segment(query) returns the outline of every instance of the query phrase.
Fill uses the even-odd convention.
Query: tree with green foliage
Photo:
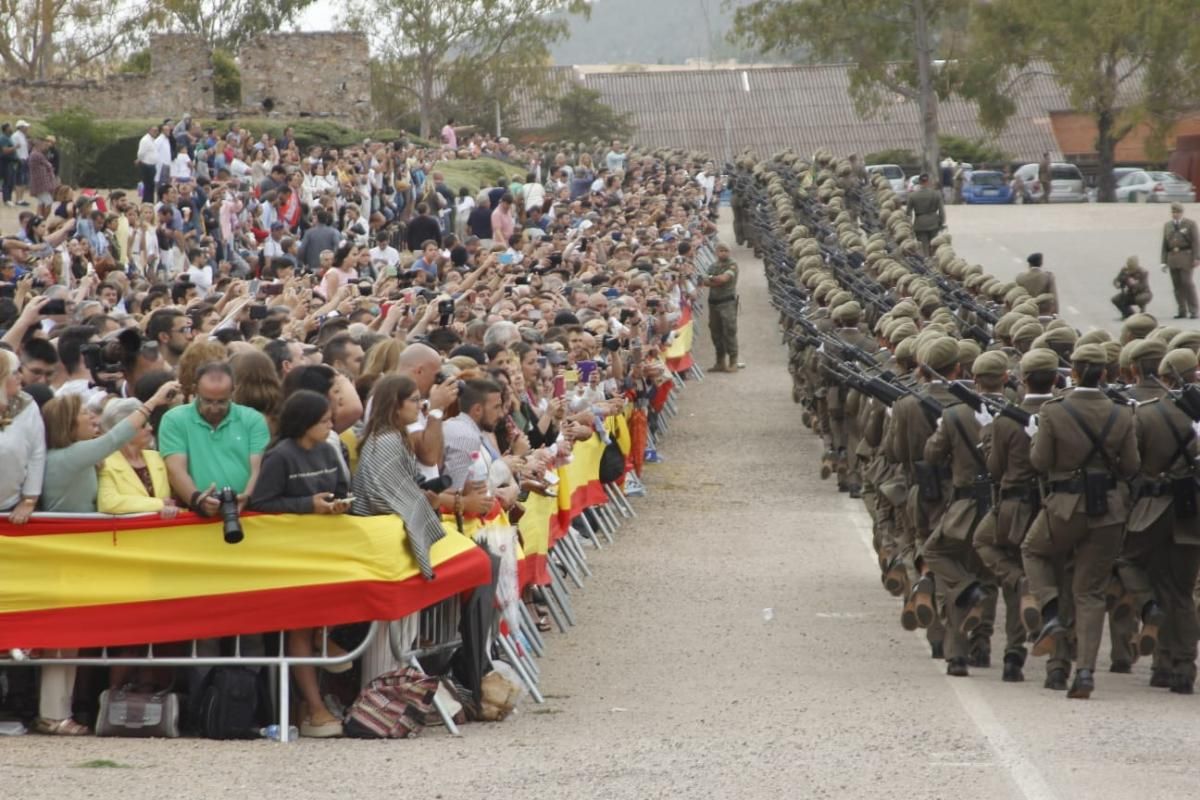
[[[427,138],[434,134],[434,122],[449,79],[465,73],[482,86],[493,86],[506,75],[530,74],[549,64],[547,46],[567,34],[567,14],[589,14],[588,0],[350,0],[342,22],[351,28],[370,34],[373,50],[383,66],[375,75],[390,79],[382,90],[408,94],[418,105],[421,136]]]
[[[922,128],[922,158],[925,169],[935,176],[940,158],[938,105],[955,90],[958,79],[957,59],[964,48],[963,34],[972,0],[756,0],[735,12],[733,40],[750,44],[769,54],[804,49],[812,62],[850,62],[850,94],[860,115],[867,117],[894,106],[896,96],[918,105]]]
[[[603,102],[599,91],[576,84],[552,102],[557,114],[557,121],[549,132],[556,138],[568,141],[580,142],[595,139],[606,141],[617,138],[628,139],[635,130],[629,114],[619,113]]]
[[[1024,81],[1033,76],[1050,76],[1068,91],[1073,109],[1092,115],[1097,127],[1096,149],[1099,166],[1098,200],[1107,202],[1115,200],[1115,182],[1112,174],[1116,145],[1142,122],[1149,123],[1159,144],[1178,115],[1200,101],[1200,5],[1194,0],[995,0],[975,8],[970,29],[975,57],[969,66],[964,94],[979,101],[985,124],[998,131],[1016,110],[1015,97]]]
[[[59,180],[67,184],[79,184],[82,177],[91,173],[105,140],[104,133],[90,112],[79,108],[71,108],[42,119],[42,126],[56,137],[61,159]]]
[[[242,45],[260,34],[278,31],[296,19],[315,0],[150,0],[159,4],[166,27],[201,36],[206,40],[211,48],[236,53]]]
[[[6,78],[29,80],[45,80],[76,77],[85,74],[99,63],[119,53],[137,37],[140,27],[153,18],[156,11],[132,4],[115,4],[98,0],[0,0],[0,59]]]

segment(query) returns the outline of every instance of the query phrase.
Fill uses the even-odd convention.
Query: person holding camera
[[[459,491],[443,489],[440,481],[436,491],[422,489],[423,478],[406,431],[420,416],[422,398],[417,384],[412,378],[395,374],[384,376],[376,382],[370,397],[371,413],[360,440],[358,466],[352,485],[353,499],[351,513],[361,516],[387,514],[395,514],[404,521],[410,549],[427,581],[435,578],[429,549],[445,535],[435,507],[453,509],[456,514],[469,513],[482,515],[491,509],[493,502],[485,487],[469,483]]]
[[[97,509],[98,485],[97,466],[131,440],[149,419],[155,408],[167,402],[179,389],[177,382],[164,383],[147,403],[139,405],[129,416],[103,435],[98,435],[96,416],[78,394],[60,395],[48,401],[42,410],[46,439],[46,473],[42,488],[41,503],[43,510],[68,513],[94,513]],[[76,670],[74,666],[47,666],[42,671],[38,718],[34,728],[40,733],[55,735],[88,735],[91,731],[70,717]],[[60,650],[51,655],[66,657],[75,656],[75,650]]]
[[[220,509],[219,491],[228,488],[237,498],[239,507],[243,506],[252,492],[261,467],[262,457],[269,440],[269,430],[265,419],[258,411],[232,402],[233,378],[231,366],[224,361],[211,361],[200,366],[195,373],[195,396],[192,402],[175,408],[163,416],[159,429],[159,449],[165,461],[173,490],[189,509],[203,516],[214,516]]]
[[[331,406],[327,397],[315,391],[300,389],[291,394],[281,408],[278,436],[263,458],[262,469],[249,503],[252,510],[270,513],[321,514],[342,514],[349,510],[351,501],[347,496],[347,483],[337,452],[328,440],[333,424]],[[297,665],[292,670],[304,702],[300,729],[303,736],[325,738],[341,736],[342,724],[326,707],[321,697],[315,667]],[[287,653],[295,657],[311,657],[317,654],[313,629],[290,630],[287,635]]]

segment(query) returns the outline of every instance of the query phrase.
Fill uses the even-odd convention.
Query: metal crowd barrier
[[[290,667],[297,666],[329,667],[361,659],[378,637],[386,637],[394,659],[422,670],[420,660],[461,646],[461,605],[458,597],[451,597],[419,611],[414,642],[404,642],[403,621],[372,621],[362,641],[353,650],[332,656],[328,651],[330,627],[313,628],[320,632],[321,654],[305,658],[286,655],[286,631],[189,640],[186,655],[158,655],[154,644],[147,644],[144,656],[113,654],[130,646],[102,647],[98,655],[55,658],[38,657],[0,658],[0,667],[71,666],[191,667],[258,666],[274,668],[281,743],[289,740],[290,714]],[[570,596],[584,588],[584,579],[592,575],[584,545],[586,539],[596,551],[603,549],[602,537],[610,546],[621,523],[638,515],[619,484],[603,484],[607,502],[585,508],[548,552],[550,584],[537,588],[557,629],[564,634],[577,623]],[[539,690],[540,670],[534,658],[544,656],[545,640],[522,601],[518,599],[520,622],[517,631],[493,629],[492,636],[504,658],[511,664],[537,704],[545,701]],[[36,513],[34,519],[86,519],[109,520],[153,517],[157,515],[53,514]],[[460,736],[458,726],[440,698],[435,696],[434,704],[449,733]],[[232,655],[208,655],[219,641],[233,639]],[[268,636],[276,636],[277,652],[267,656],[265,646]],[[669,413],[675,414],[674,398],[683,383],[677,378]],[[177,650],[179,642],[168,645]]]

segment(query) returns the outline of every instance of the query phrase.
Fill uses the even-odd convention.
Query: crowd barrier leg
[[[698,364],[694,363],[689,371],[692,376],[699,382],[703,382],[705,378],[705,374],[701,367]]]
[[[603,505],[597,505],[590,509],[593,518],[592,521],[595,527],[597,527],[604,536],[609,544],[613,544],[616,528],[606,513]]]
[[[281,662],[278,667],[279,707],[279,743],[287,743],[290,739],[290,667],[285,663]],[[280,654],[286,654],[286,650],[282,649]],[[240,636],[236,639],[240,643]]]
[[[551,618],[560,632],[564,634],[568,632],[568,624],[566,619],[551,586],[542,586],[542,598]]]
[[[602,535],[610,545],[613,544],[613,539],[606,526],[595,512],[594,508],[588,508],[583,511],[581,518],[591,530],[593,535]]]
[[[576,568],[574,553],[572,553],[570,544],[565,544],[569,537],[565,537],[560,541],[560,545],[556,545],[551,551],[557,558],[571,580],[578,588],[583,589],[583,584],[582,579]]]
[[[544,657],[545,651],[545,644],[542,636],[525,603],[521,601],[519,610],[520,616],[521,629],[535,654],[539,657]]]
[[[573,627],[576,625],[576,620],[570,603],[569,596],[563,579],[559,573],[553,572],[550,587],[550,595],[558,605],[569,625]]]
[[[602,550],[597,533],[593,528],[586,514],[586,509],[585,513],[581,514],[577,519],[579,526],[588,537],[597,550]]]
[[[611,504],[605,504],[598,507],[600,514],[608,521],[611,531],[615,534],[621,525],[621,518],[614,510]]]
[[[605,490],[608,497],[614,501],[621,510],[623,515],[630,519],[636,517],[636,513],[620,486],[616,484],[605,484]]]
[[[439,695],[435,692],[433,702],[438,714],[450,735],[457,737],[461,737],[461,732]],[[427,674],[416,656],[412,655],[408,660],[409,665],[421,672]]]
[[[565,548],[576,567],[576,571],[580,578],[587,577],[591,578],[593,574],[587,561],[587,557],[578,534],[575,533],[564,538]],[[583,588],[582,582],[579,582],[579,588]]]
[[[529,691],[531,696],[537,704],[541,704],[545,702],[536,684],[530,676],[515,649],[508,635],[500,634],[496,637],[506,659],[516,672]]]

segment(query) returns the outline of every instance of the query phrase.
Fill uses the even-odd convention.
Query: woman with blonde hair
[[[42,507],[45,511],[68,513],[93,513],[97,511],[98,485],[97,466],[132,440],[146,424],[155,408],[169,402],[179,390],[178,383],[172,381],[163,384],[146,403],[140,404],[106,433],[98,435],[96,416],[77,394],[59,395],[48,401],[41,411],[45,425],[46,473],[41,496]],[[43,668],[36,731],[43,734],[73,736],[90,734],[90,730],[72,719],[71,713],[76,667],[51,665]],[[49,657],[73,657],[76,650],[58,650]]]

